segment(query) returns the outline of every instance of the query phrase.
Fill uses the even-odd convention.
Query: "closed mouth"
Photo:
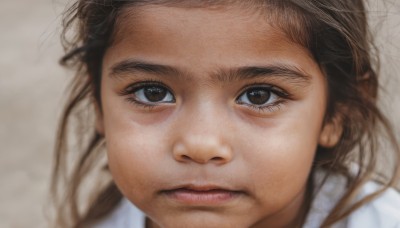
[[[244,192],[235,190],[228,189],[221,187],[208,185],[200,186],[190,185],[186,185],[188,186],[179,187],[167,190],[161,191],[161,193],[170,199],[179,203],[187,205],[217,205],[226,203],[231,201],[235,199],[244,194]]]

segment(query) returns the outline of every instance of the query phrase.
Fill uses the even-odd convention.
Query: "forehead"
[[[179,38],[186,42],[195,42],[202,41],[218,43],[233,40],[247,39],[251,36],[256,36],[260,39],[264,38],[269,39],[279,37],[279,39],[286,38],[281,29],[274,27],[258,12],[241,9],[237,7],[211,8],[184,8],[178,7],[156,6],[152,5],[150,6],[143,6],[139,8],[128,8],[123,11],[116,26],[115,41],[117,42],[126,38],[130,38],[137,41],[140,39],[133,39],[137,36],[157,37],[162,36],[170,38]],[[268,36],[264,35],[268,32]],[[169,41],[166,38],[165,42]]]
[[[200,68],[202,64],[207,67],[215,65],[222,67],[241,67],[237,65],[254,65],[273,64],[280,59],[279,63],[292,65],[300,70],[303,66],[314,65],[310,69],[315,68],[315,64],[309,51],[301,45],[293,41],[285,32],[270,21],[264,12],[250,8],[242,8],[237,5],[207,8],[201,7],[181,7],[157,5],[126,7],[121,14],[117,23],[113,46],[108,49],[114,49],[113,55],[105,55],[110,59],[134,57],[149,60],[168,65],[180,65],[178,64],[189,66],[188,63],[193,63],[190,68],[196,67]]]
[[[189,29],[197,34],[204,34],[206,31],[211,32],[217,35],[220,29],[227,30],[234,30],[245,25],[261,30],[265,26],[264,20],[259,12],[249,12],[249,10],[244,10],[237,7],[228,6],[222,7],[189,7],[180,7],[157,5],[145,5],[143,6],[128,6],[123,9],[117,19],[114,36],[116,41],[120,40],[121,38],[126,37],[127,33],[134,32],[147,32],[154,29],[159,31],[166,32],[176,29]],[[259,22],[257,26],[253,24],[255,21]]]
[[[236,0],[219,0],[211,1],[189,0],[136,0],[129,3],[123,3],[122,8],[117,16],[116,22],[117,21],[114,35],[121,31],[118,29],[124,26],[117,26],[120,25],[124,25],[128,16],[129,18],[140,17],[141,13],[146,11],[146,9],[161,7],[188,9],[196,10],[206,9],[211,12],[226,11],[236,12],[238,17],[246,15],[258,16],[261,20],[266,21],[271,25],[283,31],[290,40],[303,46],[308,46],[311,38],[311,30],[312,28],[310,15],[290,1],[272,0],[250,0],[246,1]]]

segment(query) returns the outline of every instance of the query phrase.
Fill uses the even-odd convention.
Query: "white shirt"
[[[331,228],[400,228],[400,195],[395,189],[389,189],[372,201],[364,205],[352,213],[345,219],[334,224]],[[317,193],[310,210],[303,228],[317,228],[319,227],[340,198],[345,192],[346,180],[343,176],[335,175],[331,175]],[[355,200],[358,200],[378,190],[379,190],[379,185],[372,181],[365,184],[358,195]],[[315,172],[315,182],[320,182],[324,177],[324,172]]]
[[[382,195],[350,214],[346,219],[335,224],[331,228],[400,228],[400,194],[393,189],[387,189]],[[303,228],[318,228],[334,206],[335,204],[345,191],[345,177],[331,175],[317,193],[310,210]],[[145,228],[145,214],[137,208],[125,198],[124,198],[112,213],[93,228]],[[373,182],[368,182],[362,189],[356,200],[376,191],[380,186]],[[323,173],[317,172],[315,177],[316,183],[323,178]]]

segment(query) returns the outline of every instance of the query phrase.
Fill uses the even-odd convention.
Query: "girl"
[[[53,192],[59,208],[57,226],[62,227],[400,227],[400,197],[393,188],[399,177],[399,148],[392,129],[376,105],[378,83],[377,58],[367,26],[363,0],[254,0],[250,1],[146,0],[119,1],[115,0],[82,0],[76,2],[65,15],[63,39],[67,54],[61,62],[75,68],[77,73],[71,86],[70,95],[61,123],[56,151],[53,182]],[[380,160],[383,153],[378,150],[378,132],[383,133],[392,145],[389,161]],[[79,148],[67,141],[69,126],[77,123]],[[378,161],[385,166],[385,175],[378,175]],[[95,114],[95,120],[85,119],[84,113]],[[80,191],[82,185],[89,186],[84,192]]]

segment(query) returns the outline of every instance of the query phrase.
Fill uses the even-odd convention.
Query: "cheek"
[[[307,181],[314,157],[318,140],[322,118],[323,114],[317,113],[317,115],[291,116],[281,119],[269,127],[256,130],[252,129],[248,129],[244,132],[252,132],[243,137],[247,137],[246,143],[243,144],[242,151],[253,151],[243,155],[247,164],[251,164],[248,176],[253,178],[252,182],[255,183],[253,191],[261,197],[265,201],[265,205],[270,205],[272,201],[277,205],[288,203],[302,191]]]
[[[146,202],[149,198],[149,194],[146,194],[151,187],[152,183],[157,182],[154,178],[154,173],[161,172],[163,165],[160,161],[162,161],[165,148],[161,148],[159,143],[154,143],[163,140],[161,132],[154,129],[154,127],[146,127],[145,121],[137,117],[130,109],[130,104],[120,97],[114,95],[112,90],[106,86],[103,79],[102,94],[103,120],[108,162],[111,173],[115,182],[124,195],[137,202]]]
[[[152,183],[157,183],[157,176],[153,173],[160,173],[165,167],[165,162],[167,153],[165,153],[166,148],[161,146],[165,144],[166,137],[160,125],[156,127],[140,124],[135,120],[135,116],[130,112],[123,106],[118,106],[119,101],[113,100],[104,100],[105,106],[110,105],[104,108],[105,135],[109,168],[116,183],[124,195],[134,198],[136,202],[146,201],[147,197],[146,193],[151,187]]]
[[[270,188],[270,184],[272,184],[279,188],[283,186],[298,185],[303,183],[307,177],[314,157],[316,146],[315,140],[306,140],[298,136],[291,138],[280,138],[276,136],[274,137],[270,137],[270,140],[265,140],[263,144],[256,147],[254,151],[254,157],[250,158],[249,164],[252,164],[253,177],[261,177],[256,181],[259,183],[264,183],[265,187]],[[266,179],[270,181],[262,181]],[[262,193],[264,189],[260,189]]]

